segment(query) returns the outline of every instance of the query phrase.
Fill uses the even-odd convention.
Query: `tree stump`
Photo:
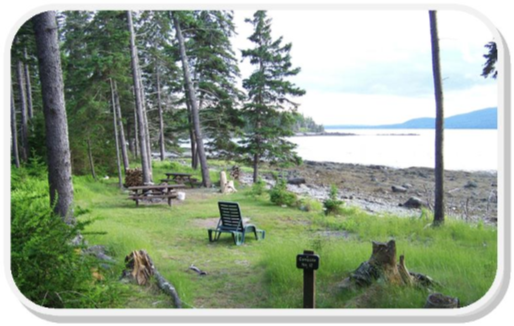
[[[224,194],[228,193],[237,192],[236,188],[235,190],[234,182],[232,181],[227,181],[227,177],[225,171],[221,171],[220,174],[220,183],[221,193]]]
[[[157,282],[158,287],[164,292],[172,297],[174,303],[177,308],[181,308],[182,304],[176,291],[172,284],[165,279],[156,269],[148,253],[144,250],[133,251],[133,252],[125,257],[125,262],[127,269],[122,273],[122,278],[127,278],[135,280],[138,285],[146,285],[152,276],[154,276]]]
[[[430,286],[434,284],[433,280],[428,276],[421,274],[409,272],[405,264],[405,257],[401,254],[399,263],[397,263],[396,256],[396,245],[394,239],[386,243],[372,241],[372,254],[368,261],[364,262],[341,283],[341,288],[347,288],[367,286],[371,285],[376,280],[381,279],[389,283],[399,285],[415,285]]]
[[[459,308],[460,304],[458,298],[451,297],[444,295],[440,293],[434,293],[430,295],[429,295],[425,304],[424,308]]]

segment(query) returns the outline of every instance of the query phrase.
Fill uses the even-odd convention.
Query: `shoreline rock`
[[[305,183],[296,185],[292,184],[287,185],[289,190],[303,196],[307,196],[321,201],[327,198],[331,184],[336,185],[339,190],[340,199],[350,206],[356,206],[372,214],[391,214],[401,216],[415,216],[423,214],[421,208],[408,208],[404,205],[414,196],[429,209],[433,208],[434,192],[434,169],[422,167],[398,168],[375,165],[363,165],[347,163],[305,161],[303,165],[289,169],[278,170],[279,175],[304,179]],[[445,170],[445,189],[446,215],[469,221],[483,220],[489,222],[497,221],[497,171],[475,171]],[[262,175],[263,180],[271,187],[275,182],[272,174]],[[241,182],[252,185],[251,176],[241,175]]]

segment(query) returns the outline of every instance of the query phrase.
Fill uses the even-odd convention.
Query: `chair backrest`
[[[219,209],[220,213],[220,220],[217,226],[230,230],[239,231],[243,229],[242,216],[240,208],[238,203],[234,202],[218,202]]]

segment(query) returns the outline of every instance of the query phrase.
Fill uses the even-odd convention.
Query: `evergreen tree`
[[[148,126],[144,108],[144,91],[140,88],[142,87],[138,53],[135,41],[135,35],[132,16],[132,11],[127,11],[128,25],[128,29],[130,33],[130,45],[131,63],[134,88],[139,135],[139,143],[141,151],[142,179],[143,183],[147,184],[152,181],[151,170],[151,158],[149,154],[150,150],[147,137]]]
[[[46,130],[46,145],[48,152],[48,174],[50,197],[50,203],[56,214],[63,218],[66,223],[72,224],[75,220],[72,209],[73,197],[73,191],[68,134],[67,116],[65,106],[64,87],[58,39],[58,31],[55,12],[47,11],[32,18],[36,38],[39,67],[39,73],[41,82]]]
[[[191,37],[190,58],[194,62],[193,69],[197,87],[195,89],[198,95],[200,115],[204,132],[209,141],[206,145],[211,152],[228,159],[232,158],[236,150],[237,144],[231,140],[239,134],[243,124],[237,105],[244,99],[244,95],[237,87],[237,79],[240,75],[236,57],[230,39],[235,33],[232,11],[199,11],[194,13],[195,23],[194,33]]]
[[[123,116],[132,117],[133,100],[130,90],[131,85],[130,54],[128,50],[129,36],[127,25],[126,13],[122,11],[100,11],[96,12],[82,11],[68,11],[62,13],[62,32],[63,65],[65,76],[67,110],[69,114],[70,134],[70,144],[72,151],[72,161],[75,174],[82,174],[89,170],[93,173],[94,161],[98,163],[100,169],[107,173],[116,173],[116,155],[113,126],[111,122],[111,78],[119,87],[119,96],[122,108],[126,108]],[[123,149],[125,142],[119,142]]]
[[[436,120],[435,143],[435,194],[434,217],[434,225],[441,225],[444,221],[444,164],[443,150],[444,140],[444,117],[443,94],[440,61],[440,54],[437,21],[437,11],[429,11],[430,28],[431,36],[432,62],[436,108]]]
[[[301,96],[305,94],[304,90],[295,85],[287,79],[300,73],[300,68],[293,68],[290,54],[292,43],[282,45],[282,37],[273,40],[271,34],[271,19],[267,17],[266,11],[257,11],[252,18],[244,20],[252,24],[254,32],[248,39],[254,43],[253,48],[242,51],[243,59],[247,59],[255,66],[255,70],[249,78],[243,80],[243,86],[248,92],[248,102],[242,107],[250,126],[250,130],[244,134],[241,144],[241,152],[247,155],[247,159],[252,162],[254,171],[253,176],[254,183],[258,180],[258,166],[262,159],[272,163],[279,162],[299,162],[299,158],[294,151],[295,145],[284,138],[293,135],[292,128],[295,119],[292,114],[298,105],[290,100],[288,96]]]
[[[139,35],[138,39],[143,81],[145,91],[149,125],[152,135],[158,135],[151,139],[152,144],[158,143],[161,160],[164,160],[164,155],[167,150],[175,150],[179,148],[178,140],[180,134],[187,130],[189,126],[179,123],[177,103],[179,101],[177,93],[183,94],[182,72],[177,64],[180,60],[177,47],[171,41],[171,35],[173,31],[169,12],[161,11],[145,11],[140,14],[137,22]]]
[[[490,42],[484,46],[489,49],[488,53],[484,55],[484,59],[485,57],[487,59],[482,72],[481,76],[485,77],[486,78],[490,76],[491,76],[496,79],[498,74],[498,72],[496,69],[496,63],[498,59],[498,57],[497,46],[495,42]]]

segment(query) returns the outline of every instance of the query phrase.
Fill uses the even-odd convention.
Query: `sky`
[[[435,113],[429,21],[427,10],[330,10],[271,10],[267,12],[272,21],[272,35],[274,39],[283,36],[285,43],[292,43],[292,66],[301,68],[301,73],[289,80],[306,90],[306,95],[293,100],[301,104],[298,111],[312,118],[319,124],[372,125],[399,123],[418,117],[435,117]],[[479,19],[468,13],[454,10],[441,10],[437,12],[440,43],[445,117],[499,105],[497,83],[493,78],[484,79],[481,75],[487,49],[483,46],[494,39],[492,31]],[[237,35],[232,42],[238,56],[241,50],[254,47],[247,38],[253,33],[251,23],[245,23],[243,19],[252,17],[254,11],[234,11]],[[245,59],[240,65],[242,77],[247,78],[254,69]]]

